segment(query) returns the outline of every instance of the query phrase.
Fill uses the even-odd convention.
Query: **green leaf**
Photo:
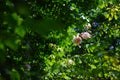
[[[20,80],[20,76],[18,72],[19,71],[17,71],[14,69],[12,69],[11,73],[10,71],[10,76],[11,80]]]
[[[92,69],[96,69],[96,66],[92,64],[90,64],[90,65]]]
[[[20,37],[24,37],[26,33],[25,29],[22,27],[16,27],[15,29],[15,33],[19,35]]]
[[[0,49],[4,49],[4,44],[0,42]]]
[[[21,26],[20,25],[22,24],[23,20],[20,16],[15,13],[12,14],[13,19],[17,21],[17,25]]]
[[[116,15],[114,15],[115,20],[119,19],[118,18],[118,16]]]
[[[6,39],[5,41],[4,39],[4,44],[13,50],[16,50],[18,46],[18,44],[22,41],[14,35],[9,35]]]
[[[109,14],[107,12],[105,15],[106,18],[109,18]]]
[[[110,21],[114,18],[112,16],[107,19]]]
[[[18,19],[18,15],[15,13],[12,14],[13,19],[17,20]]]

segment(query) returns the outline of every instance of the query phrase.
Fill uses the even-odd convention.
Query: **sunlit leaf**
[[[15,29],[15,33],[22,37],[24,37],[26,33],[25,29],[24,28],[20,26],[21,27],[16,27]]]
[[[118,18],[118,16],[116,15],[114,15],[115,20],[119,19]]]

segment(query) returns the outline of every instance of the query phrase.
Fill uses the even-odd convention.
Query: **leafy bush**
[[[18,0],[20,1],[12,0],[6,0],[4,1],[0,1],[0,41],[0,80],[96,80],[120,80],[120,61],[119,63],[120,57],[120,29],[120,5],[118,0],[103,0],[105,1],[99,0],[61,0],[63,1],[57,0]]]

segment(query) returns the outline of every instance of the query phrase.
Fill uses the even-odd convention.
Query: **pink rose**
[[[78,45],[82,42],[82,38],[78,36],[73,36],[73,42],[77,45]]]
[[[92,38],[91,37],[91,36],[88,32],[84,32],[79,35],[84,39]]]

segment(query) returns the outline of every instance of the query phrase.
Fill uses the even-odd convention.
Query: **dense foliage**
[[[0,80],[96,80],[119,80],[120,78],[120,20],[120,0],[0,0]]]

